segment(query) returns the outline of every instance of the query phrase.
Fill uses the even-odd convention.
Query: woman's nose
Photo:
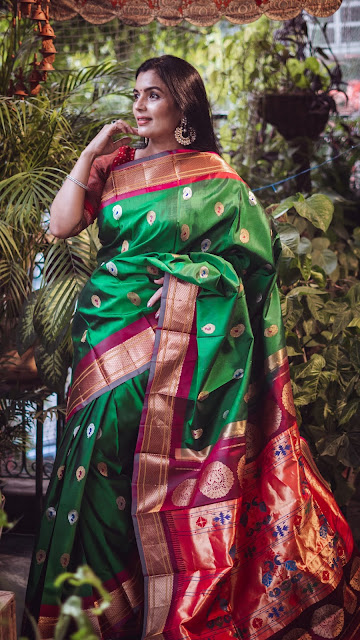
[[[140,95],[136,101],[135,106],[135,108],[139,110],[143,110],[145,107],[145,101],[144,96],[142,96]]]

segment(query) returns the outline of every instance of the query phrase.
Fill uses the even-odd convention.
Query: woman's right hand
[[[84,185],[87,185],[91,167],[95,159],[99,156],[114,153],[119,147],[129,143],[131,138],[126,137],[126,134],[131,134],[138,135],[137,129],[128,124],[125,120],[119,119],[103,127],[82,152],[76,164],[71,172],[71,176]],[[70,180],[65,180],[54,200],[51,207],[50,226],[50,232],[57,237],[64,238],[68,237],[74,234],[82,221],[85,195],[85,189]],[[125,134],[125,136],[114,142],[113,137],[119,134]]]
[[[126,136],[114,141],[113,137],[121,133],[127,134],[138,135],[138,130],[130,125],[126,121],[119,119],[110,124],[106,124],[84,149],[83,154],[89,155],[94,159],[99,156],[103,155],[107,155],[113,152],[121,146],[128,144],[132,140]]]

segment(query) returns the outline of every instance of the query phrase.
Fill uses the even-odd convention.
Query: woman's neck
[[[146,148],[146,155],[154,155],[165,151],[169,151],[179,149],[185,148],[174,139],[169,139],[161,141],[157,141],[150,139]]]

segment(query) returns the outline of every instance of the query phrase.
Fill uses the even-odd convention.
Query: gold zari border
[[[152,188],[171,183],[191,181],[193,178],[197,180],[209,174],[216,173],[225,173],[239,181],[239,175],[216,154],[203,152],[185,153],[170,154],[159,158],[149,159],[144,163],[133,164],[128,167],[123,167],[119,170],[112,172],[112,179],[107,182],[101,200],[104,205],[111,198],[147,188]]]
[[[279,367],[283,365],[287,358],[287,351],[285,346],[282,349],[271,355],[265,360],[264,368],[266,373],[268,373]]]
[[[150,327],[122,343],[110,349],[95,360],[75,379],[73,383],[67,412],[69,416],[78,404],[87,402],[93,395],[102,389],[113,384],[121,378],[135,372],[141,367],[150,362],[154,345],[155,338],[154,329]]]
[[[170,277],[167,294],[164,318],[156,360],[155,370],[148,398],[148,407],[145,420],[143,440],[139,457],[139,467],[137,483],[137,521],[148,578],[147,601],[147,617],[145,638],[156,637],[160,639],[166,622],[171,602],[173,587],[173,571],[166,538],[159,512],[167,494],[168,468],[175,400],[190,339],[190,334],[193,323],[198,286]]]

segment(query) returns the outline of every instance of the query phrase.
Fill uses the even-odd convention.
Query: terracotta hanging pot
[[[38,65],[35,61],[34,63],[34,67],[29,76],[28,81],[29,79],[30,91],[30,95],[35,96],[39,94],[41,90],[41,86],[40,83],[42,80],[42,74],[38,69]]]
[[[34,68],[31,72],[28,79],[30,83],[37,83],[41,81],[42,79],[42,75],[38,70],[37,68]]]
[[[54,69],[53,65],[47,59],[43,59],[40,63],[38,68],[39,68],[40,71],[46,72],[53,71]],[[43,78],[44,80],[44,75]]]
[[[48,21],[47,21],[42,27],[40,31],[40,35],[42,38],[47,37],[55,38],[56,37],[53,29]]]
[[[31,83],[30,81],[30,94],[31,96],[35,96],[39,94],[42,88],[40,83]]]
[[[52,54],[57,52],[57,51],[53,42],[52,38],[43,38],[42,43],[42,48],[40,51],[43,55]]]
[[[34,9],[31,15],[31,19],[35,21],[41,22],[42,21],[46,21],[46,16],[41,7],[41,5],[40,3],[36,5],[36,9]]]
[[[26,0],[28,1],[20,2],[20,10],[22,17],[30,17],[31,15],[32,5],[36,4],[36,0]]]
[[[28,94],[25,84],[21,81],[21,80],[17,82],[13,91],[13,95],[22,98],[26,97]]]
[[[44,60],[48,63],[53,63],[55,60],[55,54],[49,54],[45,52],[44,54],[43,52]],[[53,70],[51,69],[46,69],[49,70]]]

